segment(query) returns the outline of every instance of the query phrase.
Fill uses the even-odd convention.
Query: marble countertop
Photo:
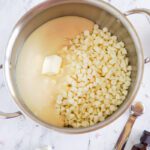
[[[76,135],[69,135],[60,133],[50,130],[38,125],[30,120],[22,116],[20,117],[8,120],[4,120],[0,119],[0,150],[34,150],[38,147],[41,147],[47,145],[51,145],[53,148],[53,150],[112,150],[113,147],[127,119],[129,115],[129,110],[127,110],[121,117],[114,122],[108,126],[104,128],[91,133]],[[27,11],[34,6],[43,1],[44,0],[0,0],[0,64],[2,64],[4,60],[4,55],[7,42],[13,27],[19,18]],[[149,110],[150,106],[150,64],[146,64],[145,67],[143,80],[139,91],[135,99],[135,100],[142,101],[145,106],[145,112],[136,122],[134,126],[130,137],[125,150],[131,150],[132,145],[139,142],[139,138],[143,131],[145,129],[150,131],[150,114]],[[129,19],[134,26],[138,33],[142,43],[144,50],[145,57],[150,55],[150,41],[149,43],[150,35],[150,17],[143,15],[132,15]],[[150,9],[150,0],[105,0],[123,12],[135,8],[146,8]],[[13,102],[5,86],[4,80],[1,70],[0,72],[0,110],[6,112],[12,112],[17,110],[17,108]]]

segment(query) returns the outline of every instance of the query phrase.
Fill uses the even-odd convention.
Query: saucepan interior
[[[9,89],[12,95],[20,110],[26,115],[33,120],[46,127],[59,131],[69,133],[79,133],[91,131],[105,126],[113,121],[121,115],[129,106],[134,98],[137,91],[139,87],[142,76],[143,70],[143,58],[142,49],[138,38],[136,33],[134,29],[125,16],[117,10],[111,6],[104,2],[98,1],[99,2],[87,1],[88,0],[79,1],[61,1],[60,2],[56,1],[55,2],[51,1],[45,2],[34,8],[30,11],[19,21],[14,30],[9,41],[8,46],[6,53],[5,66],[5,71],[6,81]],[[25,41],[30,34],[36,29],[43,24],[52,19],[57,18],[63,16],[77,16],[84,17],[91,20],[100,25],[101,28],[106,27],[121,40],[125,42],[126,47],[128,51],[129,60],[132,67],[133,68],[131,77],[132,79],[132,83],[127,97],[125,101],[115,113],[109,117],[104,121],[93,126],[86,128],[72,129],[74,128],[62,128],[54,126],[42,121],[33,114],[27,107],[24,103],[23,99],[19,93],[17,88],[16,81],[15,76],[16,78],[16,64],[19,53]]]

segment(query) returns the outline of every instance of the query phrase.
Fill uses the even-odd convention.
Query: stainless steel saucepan
[[[142,78],[144,66],[144,63],[148,63],[150,60],[150,58],[143,59],[143,50],[138,36],[134,28],[128,19],[127,15],[138,13],[144,13],[150,16],[150,10],[144,9],[137,9],[129,11],[124,14],[109,4],[102,1],[86,0],[50,0],[40,4],[32,9],[28,12],[19,20],[14,29],[9,40],[6,52],[4,65],[1,65],[0,69],[4,69],[4,74],[6,82],[8,89],[11,94],[14,101],[18,107],[19,111],[14,113],[8,113],[0,112],[0,117],[7,118],[5,119],[16,117],[23,115],[30,118],[36,122],[50,129],[53,129],[61,132],[70,133],[80,133],[92,131],[103,127],[109,124],[119,117],[130,105],[134,99],[140,86]],[[129,59],[133,69],[131,77],[132,78],[132,82],[127,98],[117,111],[112,115],[104,121],[97,124],[93,126],[85,128],[78,128],[78,129],[63,127],[57,127],[42,121],[33,114],[27,107],[24,103],[22,97],[19,95],[17,87],[15,78],[16,74],[16,64],[18,55],[20,50],[28,36],[36,29],[43,24],[50,20],[62,16],[79,16],[84,17],[91,20],[100,25],[100,27],[107,27],[113,34],[117,35],[119,39],[125,42],[126,47],[128,51]]]

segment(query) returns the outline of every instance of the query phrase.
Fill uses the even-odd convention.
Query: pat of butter
[[[47,56],[45,57],[42,69],[42,74],[49,75],[54,75],[59,73],[62,62],[62,58],[60,56],[56,55],[50,55],[52,56]]]

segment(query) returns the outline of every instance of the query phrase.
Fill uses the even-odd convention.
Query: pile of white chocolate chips
[[[82,33],[71,40],[69,45],[63,48],[62,51],[66,52],[67,56],[67,60],[72,72],[67,78],[65,82],[65,87],[62,92],[58,94],[56,102],[56,107],[57,111],[64,119],[64,125],[76,128],[81,127],[87,127],[95,124],[104,120],[114,112],[115,112],[125,99],[128,93],[128,89],[131,83],[131,76],[130,78],[132,68],[129,64],[129,61],[127,55],[127,51],[124,46],[124,43],[118,41],[116,36],[112,36],[107,28],[99,29],[99,26],[95,24],[93,29],[91,32],[87,30]]]

